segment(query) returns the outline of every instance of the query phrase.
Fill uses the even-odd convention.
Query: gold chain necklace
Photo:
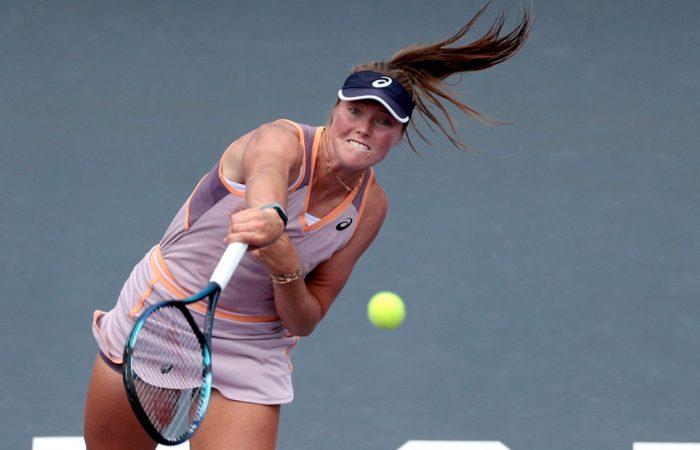
[[[347,192],[352,192],[354,188],[359,184],[363,177],[364,173],[357,179],[353,188],[349,187],[332,169],[331,160],[331,156],[329,152],[329,144],[325,128],[322,132],[322,138],[321,142],[322,146],[322,152],[326,160],[326,166],[329,173],[345,188]]]

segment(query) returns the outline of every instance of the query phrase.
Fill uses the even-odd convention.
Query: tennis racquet
[[[184,299],[162,301],[148,308],[137,320],[126,343],[124,353],[123,379],[130,404],[143,428],[156,442],[167,445],[174,445],[185,441],[194,434],[206,413],[211,391],[211,335],[215,308],[220,292],[225,288],[247,249],[247,244],[237,242],[229,245],[214,270],[209,283],[202,291]],[[204,329],[200,331],[186,305],[206,299],[209,301],[205,318]]]

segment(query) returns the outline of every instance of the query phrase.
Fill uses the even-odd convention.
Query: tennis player
[[[127,401],[121,377],[122,350],[135,318],[151,304],[166,298],[183,298],[204,287],[227,242],[242,241],[251,246],[220,298],[213,331],[213,389],[208,414],[190,442],[192,450],[270,450],[275,448],[281,405],[293,401],[290,353],[300,336],[308,336],[321,321],[348,280],[357,261],[377,236],[387,211],[387,198],[372,170],[404,139],[415,150],[406,132],[416,112],[447,136],[457,148],[465,149],[446,106],[451,103],[473,119],[489,122],[487,118],[457,99],[443,83],[451,75],[489,68],[513,56],[525,43],[533,18],[527,9],[516,27],[504,33],[505,12],[500,14],[484,35],[470,43],[457,45],[484,11],[484,6],[459,32],[439,43],[405,47],[388,60],[356,66],[337,92],[337,100],[326,126],[311,126],[281,119],[263,125],[234,141],[195,187],[160,240],[132,270],[113,310],[95,313],[93,330],[99,349],[88,388],[83,429],[88,450],[154,449],[156,445],[140,426]],[[200,320],[206,305],[191,306],[194,316]]]

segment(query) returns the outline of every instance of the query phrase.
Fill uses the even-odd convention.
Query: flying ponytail
[[[430,44],[408,46],[395,53],[392,57],[385,61],[361,64],[353,68],[352,72],[367,71],[379,72],[396,80],[408,91],[415,106],[431,130],[435,131],[434,125],[445,135],[454,146],[462,150],[468,149],[457,131],[454,119],[446,107],[445,102],[451,103],[468,116],[487,125],[496,125],[498,121],[491,119],[459,100],[444,82],[452,75],[483,70],[496,65],[510,58],[521,49],[529,34],[533,20],[531,9],[525,8],[520,21],[510,32],[503,34],[507,13],[502,10],[486,32],[476,40],[462,45],[456,45],[472,28],[485,12],[491,2],[490,0],[467,22],[456,33],[444,40]],[[425,143],[430,143],[412,121],[410,125]],[[415,147],[407,134],[408,145],[415,151]],[[437,116],[434,107],[440,112]]]

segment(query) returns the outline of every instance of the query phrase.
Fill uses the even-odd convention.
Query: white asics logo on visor
[[[376,88],[383,88],[389,86],[392,82],[393,81],[391,78],[384,76],[372,82],[372,86]]]

